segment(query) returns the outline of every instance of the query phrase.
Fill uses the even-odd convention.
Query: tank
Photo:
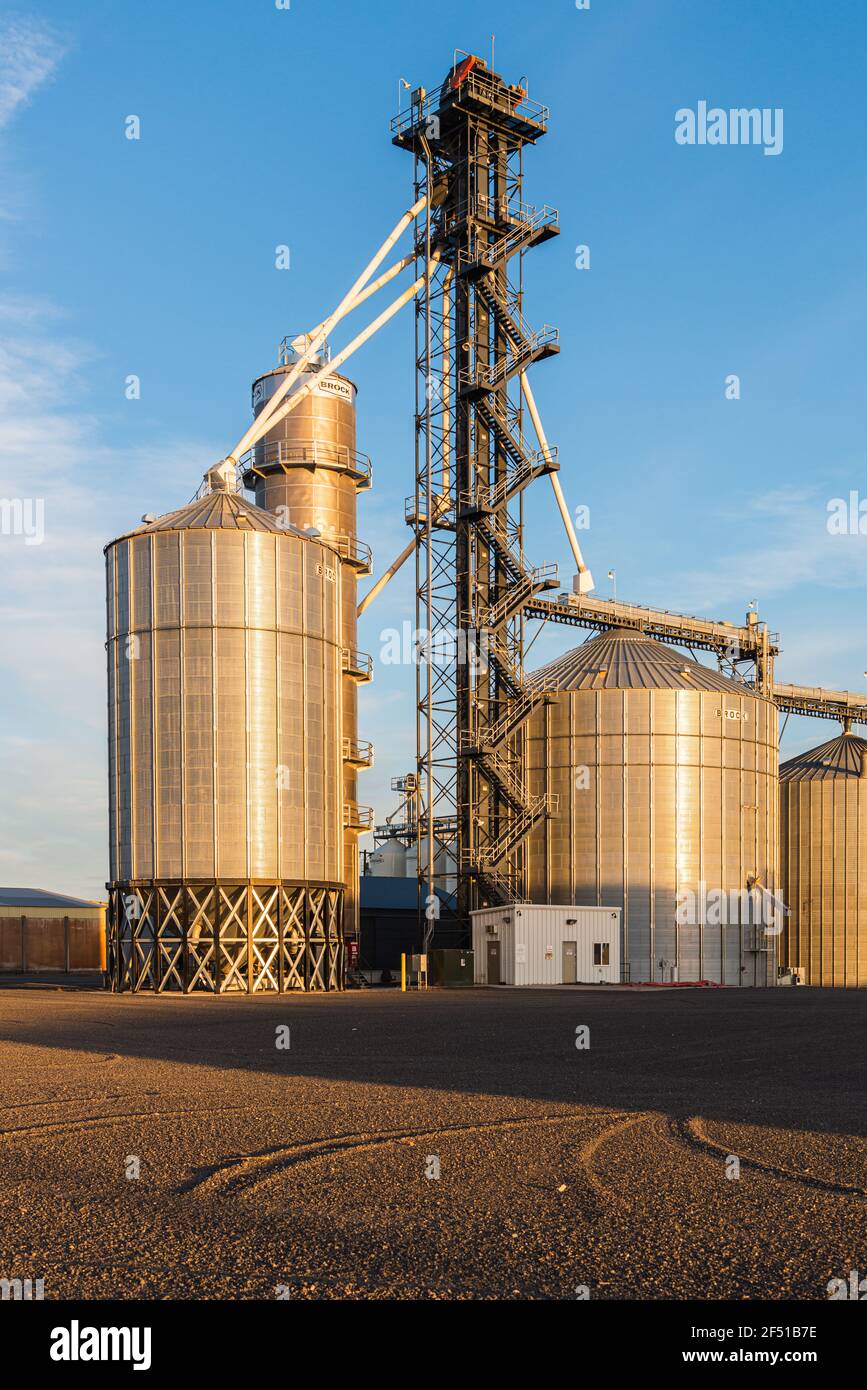
[[[530,685],[551,695],[530,718],[527,733],[529,792],[557,794],[559,811],[532,832],[526,847],[530,901],[536,903],[622,908],[621,960],[627,981],[709,980],[730,985],[774,984],[780,912],[776,903],[778,756],[776,708],[749,688],[630,628],[603,633],[528,677]]]
[[[111,979],[116,989],[245,990],[338,988],[342,980],[342,900],[347,877],[343,848],[343,658],[341,640],[341,563],[332,548],[278,522],[212,477],[214,489],[177,511],[146,523],[107,546],[108,658]]]
[[[376,847],[368,862],[370,875],[381,877],[398,877],[403,878],[407,876],[407,848],[397,840],[387,840]]]
[[[457,889],[457,865],[455,855],[451,848],[437,841],[434,855],[435,875],[439,888],[448,893],[455,893]],[[414,879],[418,877],[418,842],[413,842],[406,850],[406,875]],[[427,843],[423,842],[423,864],[427,865]]]
[[[780,767],[781,839],[781,863],[783,894],[790,911],[782,941],[781,962],[786,969],[801,968],[807,985],[843,987],[867,987],[867,740],[847,731],[832,740],[787,761]]]
[[[357,629],[357,579],[371,572],[370,549],[357,538],[357,493],[371,484],[371,461],[356,450],[356,385],[336,374],[327,376],[298,407],[266,433],[245,460],[244,485],[254,491],[257,505],[303,531],[314,530],[339,553],[341,569],[341,629],[345,648],[355,650]],[[342,714],[346,756],[343,773],[343,794],[348,816],[343,848],[348,877],[344,905],[346,936],[358,936],[358,835],[373,821],[366,808],[358,807],[358,772],[372,764],[372,748],[358,739],[357,681],[349,675],[343,682]],[[306,336],[283,343],[278,366],[255,380],[252,389],[252,411],[257,418],[307,346]],[[304,387],[327,362],[328,350],[324,346],[302,372],[290,395]]]

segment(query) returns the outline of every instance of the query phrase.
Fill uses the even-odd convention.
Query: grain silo
[[[315,530],[337,554],[341,576],[341,630],[345,649],[355,652],[357,627],[357,579],[371,573],[370,548],[356,536],[357,493],[371,485],[371,461],[356,449],[356,386],[340,374],[326,374],[310,389],[329,357],[324,345],[306,364],[286,399],[307,390],[305,397],[259,441],[244,459],[244,484],[255,492],[257,505],[303,531]],[[346,818],[343,849],[347,875],[344,911],[348,935],[358,936],[358,833],[372,827],[372,812],[358,805],[357,772],[372,765],[373,751],[369,742],[358,740],[357,680],[347,679],[343,682],[342,711],[343,798]],[[251,403],[257,419],[308,346],[309,339],[304,337],[282,344],[279,365],[253,382]]]
[[[867,741],[846,730],[836,738],[785,762],[780,769],[782,893],[791,912],[780,948],[783,965],[802,969],[806,985],[867,987]]]
[[[710,980],[731,985],[775,983],[776,948],[779,914],[772,896],[776,892],[778,768],[776,707],[745,686],[685,657],[677,650],[629,628],[605,631],[532,675],[533,686],[551,692],[551,699],[532,716],[527,733],[530,791],[559,795],[559,812],[532,832],[527,845],[530,902],[622,908],[624,978],[631,981]]]
[[[350,873],[345,860],[342,737],[346,658],[341,629],[343,569],[334,550],[249,503],[229,488],[223,468],[209,473],[203,496],[160,519],[145,517],[143,526],[107,545],[110,833],[110,980],[115,989],[243,991],[340,988],[343,977],[343,897]]]

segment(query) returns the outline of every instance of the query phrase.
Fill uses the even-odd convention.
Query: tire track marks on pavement
[[[509,1118],[477,1124],[400,1129],[391,1131],[370,1131],[332,1136],[295,1144],[279,1145],[257,1153],[237,1156],[223,1163],[199,1171],[176,1190],[183,1193],[223,1190],[227,1194],[250,1192],[289,1168],[349,1153],[362,1153],[401,1143],[409,1145],[420,1138],[461,1137],[540,1127],[579,1123],[609,1112],[585,1111],[576,1113]]]
[[[653,1118],[652,1112],[641,1112],[624,1117],[620,1116],[598,1135],[585,1143],[580,1150],[578,1156],[579,1162],[588,1182],[595,1193],[605,1202],[622,1201],[623,1197],[603,1181],[596,1170],[596,1159],[604,1145],[634,1127],[644,1123]]]
[[[198,1119],[204,1117],[258,1110],[256,1106],[226,1106],[217,1108],[125,1112],[96,1116],[85,1116],[77,1120],[48,1122],[42,1124],[16,1127],[0,1130],[0,1141],[10,1140],[19,1137],[37,1137],[44,1134],[61,1133],[73,1133],[94,1129],[109,1128],[131,1120],[172,1119]]]
[[[668,1135],[678,1146],[688,1148],[694,1153],[702,1153],[716,1159],[726,1160],[732,1155],[738,1158],[742,1167],[761,1172],[772,1177],[834,1195],[841,1195],[867,1198],[867,1188],[821,1178],[737,1152],[733,1148],[720,1144],[708,1135],[701,1115],[685,1118],[668,1117]]]

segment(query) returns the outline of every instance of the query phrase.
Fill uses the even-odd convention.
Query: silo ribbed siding
[[[284,418],[267,431],[253,451],[256,471],[247,474],[247,485],[254,488],[257,506],[284,517],[298,529],[316,528],[325,540],[336,544],[343,538],[357,539],[357,497],[359,483],[352,466],[357,456],[356,386],[346,378],[336,374],[328,376]],[[351,562],[338,560],[341,576],[341,626],[344,647],[355,648],[357,638],[357,570]],[[358,933],[357,883],[359,871],[358,835],[353,829],[345,830],[343,852],[346,871],[345,914],[347,932]],[[260,376],[253,384],[252,394],[254,417],[259,415],[292,367],[291,363]],[[345,680],[342,692],[343,736],[355,744],[358,739],[358,691],[355,681]],[[359,797],[358,770],[348,761],[343,768],[343,799],[348,806],[356,805]],[[302,389],[321,368],[320,356],[311,361],[285,399]]]
[[[783,764],[780,770],[781,816],[781,862],[784,891],[791,913],[782,945],[783,964],[805,970],[805,983],[818,986],[867,987],[867,778],[863,774],[867,740],[846,733]]]
[[[109,664],[111,727],[110,770],[113,880],[270,878],[339,882],[342,876],[341,689],[339,570],[330,551],[292,534],[222,529],[175,529],[142,534],[118,542],[108,553],[110,601]],[[126,657],[130,638],[137,644],[137,656]]]
[[[111,901],[108,972],[114,989],[249,991],[341,988],[343,975],[342,905],[347,872],[344,856],[341,591],[342,569],[334,549],[287,526],[234,493],[219,489],[107,546]]]
[[[734,681],[687,658],[673,648],[628,630],[602,634],[532,675],[533,685],[554,692],[554,701],[531,717],[528,738],[531,790],[559,795],[558,815],[534,831],[529,842],[530,898],[533,902],[620,907],[623,911],[624,976],[634,981],[659,981],[665,977],[659,961],[676,962],[680,980],[707,979],[731,985],[775,983],[776,943],[738,899],[755,875],[770,892],[776,892],[778,768],[777,709]],[[702,886],[732,895],[732,920],[724,925],[677,924],[678,897],[688,890],[699,902]],[[586,767],[587,789],[580,784]]]

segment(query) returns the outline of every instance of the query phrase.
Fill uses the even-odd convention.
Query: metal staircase
[[[547,700],[545,695],[528,689],[512,656],[504,630],[540,592],[559,586],[557,565],[529,566],[512,539],[506,502],[502,499],[494,510],[481,512],[477,519],[477,537],[495,559],[499,579],[494,600],[464,615],[468,625],[476,624],[486,640],[477,643],[495,674],[500,717],[491,723],[488,706],[479,706],[473,729],[462,733],[461,748],[485,783],[508,808],[508,817],[494,817],[487,842],[467,847],[463,859],[467,871],[476,875],[485,895],[502,902],[515,899],[501,896],[517,890],[515,874],[508,862],[539,822],[557,811],[556,798],[548,795],[531,795],[524,782],[522,753],[514,741],[532,712]]]
[[[460,252],[458,262],[458,273],[463,277],[475,279],[497,268],[519,251],[530,249],[560,232],[558,211],[546,205],[540,208],[522,204],[517,207],[505,206],[501,211],[501,220],[508,224],[507,229],[493,242],[486,244],[475,238],[470,246]]]
[[[497,510],[508,503],[539,477],[559,470],[558,453],[556,448],[545,451],[533,449],[525,439],[516,421],[511,419],[495,394],[481,396],[476,403],[476,412],[481,422],[494,437],[497,446],[509,460],[506,474],[489,487],[479,487],[476,492],[462,495],[461,501],[468,514]]]
[[[506,384],[532,364],[559,352],[559,329],[547,324],[538,330],[533,330],[525,320],[519,309],[503,294],[498,293],[488,272],[486,276],[479,279],[475,286],[481,304],[490,315],[495,316],[507,339],[508,345],[505,352],[496,355],[492,363],[486,367],[477,360],[473,365],[459,373],[459,393],[463,399],[477,400],[502,385]]]

